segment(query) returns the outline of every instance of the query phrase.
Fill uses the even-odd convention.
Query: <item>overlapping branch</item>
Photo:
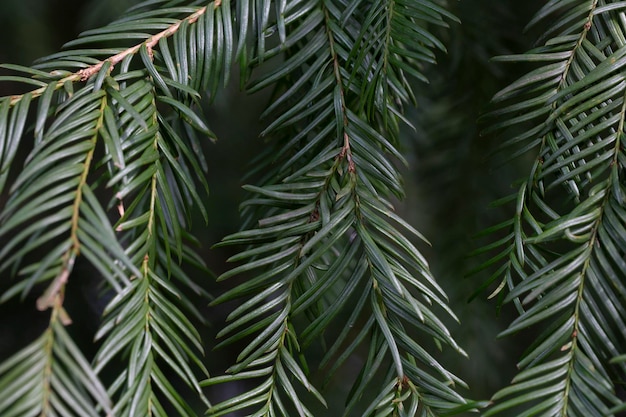
[[[618,302],[625,277],[620,266],[626,247],[623,235],[626,209],[623,191],[623,144],[625,81],[620,71],[624,65],[623,31],[617,23],[624,8],[620,2],[582,1],[573,9],[570,2],[549,2],[536,16],[535,23],[561,13],[560,21],[568,23],[547,29],[544,45],[523,55],[500,58],[506,61],[539,62],[537,68],[497,94],[493,99],[499,105],[492,113],[494,131],[509,130],[506,148],[517,147],[516,156],[531,152],[536,156],[531,172],[517,192],[514,219],[492,228],[493,232],[508,230],[507,236],[483,251],[490,252],[496,245],[502,250],[483,265],[486,270],[499,258],[505,263],[491,276],[490,283],[501,280],[493,295],[500,294],[505,302],[516,302],[520,315],[502,335],[506,335],[543,324],[544,331],[528,349],[518,365],[521,371],[509,386],[493,396],[494,405],[485,415],[510,413],[519,405],[525,410],[549,416],[590,415],[612,415],[611,408],[618,406],[615,377],[624,373],[623,367],[611,365],[611,359],[619,355],[626,339],[623,329],[624,319],[623,303]]]

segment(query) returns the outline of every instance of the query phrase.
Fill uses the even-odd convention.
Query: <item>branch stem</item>
[[[166,29],[150,37],[139,44],[118,53],[98,63],[71,74],[56,81],[55,90],[62,88],[68,82],[72,83],[81,81],[84,82],[98,73],[106,62],[110,63],[112,68],[123,60],[129,55],[133,55],[140,51],[141,47],[145,44],[149,51],[162,39],[167,38],[175,34],[178,30],[183,22],[191,24],[195,23],[206,11],[209,6],[204,6],[185,18],[180,20]],[[45,92],[48,86],[44,86],[29,92],[34,97],[39,97]],[[15,95],[10,97],[10,105],[12,106],[18,103],[24,95]],[[221,6],[221,0],[214,0],[214,8]]]

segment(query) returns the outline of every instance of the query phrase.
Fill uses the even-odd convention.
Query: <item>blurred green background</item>
[[[489,157],[499,139],[480,137],[477,119],[493,94],[523,72],[524,68],[491,63],[491,56],[524,51],[532,47],[533,34],[524,32],[524,26],[543,2],[539,0],[450,0],[448,6],[463,22],[439,33],[449,52],[439,55],[439,65],[426,70],[431,84],[415,84],[418,106],[406,110],[415,127],[403,130],[403,150],[411,163],[405,174],[407,199],[399,204],[400,213],[428,237],[433,246],[422,247],[436,276],[449,295],[453,308],[462,324],[449,323],[452,333],[469,354],[469,361],[443,351],[443,362],[471,385],[468,397],[484,399],[509,382],[525,343],[524,336],[496,341],[496,335],[508,325],[513,313],[507,306],[497,315],[495,303],[487,301],[484,293],[468,304],[468,298],[486,277],[465,277],[475,261],[466,255],[480,244],[471,236],[508,214],[487,207],[491,201],[509,194],[511,182],[523,175],[525,161],[498,167],[497,160]],[[264,144],[256,136],[262,127],[257,118],[267,99],[265,95],[250,97],[240,93],[235,79],[229,90],[222,92],[209,112],[212,127],[219,137],[218,143],[207,148],[211,194],[207,204],[211,215],[208,227],[196,221],[194,233],[203,243],[202,252],[212,270],[218,274],[225,269],[224,261],[230,254],[227,249],[209,250],[210,246],[239,227],[237,206],[242,197],[241,180],[252,158]],[[137,1],[129,0],[2,0],[0,4],[0,62],[27,65],[37,58],[56,51],[83,30],[106,24]],[[12,301],[0,307],[0,361],[37,336],[48,317],[35,311],[33,297],[22,302]],[[85,274],[72,283],[70,312],[78,311],[72,331],[88,347],[98,324],[98,315],[102,307],[96,296],[97,278],[86,268]],[[205,300],[200,302],[212,324],[204,332],[208,344],[223,323],[227,307],[207,309]],[[236,356],[236,350],[211,351],[209,346],[207,357],[210,369],[218,372]],[[349,379],[344,386],[332,386],[327,393],[330,409],[349,388]],[[212,294],[220,292],[211,277],[198,277]],[[11,94],[10,85],[0,84],[0,95]],[[6,277],[0,277],[0,290],[7,287]],[[217,392],[213,396],[229,395]]]

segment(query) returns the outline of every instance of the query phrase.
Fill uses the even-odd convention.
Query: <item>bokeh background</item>
[[[532,30],[524,32],[525,25],[544,2],[539,0],[449,0],[449,7],[462,21],[439,34],[449,50],[439,55],[439,66],[427,68],[430,84],[416,84],[418,106],[408,109],[408,116],[416,129],[404,128],[402,147],[411,165],[405,172],[407,199],[399,204],[400,213],[428,237],[433,246],[422,247],[440,284],[448,292],[452,306],[462,323],[449,322],[451,331],[470,356],[469,361],[444,351],[442,361],[471,385],[467,396],[478,399],[488,399],[496,390],[509,382],[515,370],[515,363],[527,344],[523,335],[500,340],[495,337],[509,324],[514,313],[507,305],[500,310],[482,294],[468,303],[470,297],[486,277],[478,275],[467,276],[477,260],[467,256],[482,243],[472,236],[508,214],[489,206],[490,202],[511,193],[510,183],[524,175],[527,160],[503,165],[492,154],[498,143],[498,137],[481,137],[478,118],[494,93],[521,74],[525,68],[489,62],[492,56],[524,51],[532,47],[535,36]],[[211,270],[218,274],[226,269],[225,260],[230,254],[228,249],[211,250],[210,246],[239,227],[238,205],[242,198],[242,179],[253,157],[264,144],[257,136],[263,127],[257,118],[267,101],[267,95],[248,96],[240,92],[236,78],[228,90],[222,91],[207,113],[220,141],[206,148],[211,194],[207,202],[211,219],[207,227],[196,221],[194,233],[203,243],[202,253]],[[39,57],[58,51],[64,43],[75,38],[81,31],[106,24],[137,1],[130,0],[0,0],[0,63],[29,64]],[[98,296],[98,278],[87,266],[74,277],[68,293],[68,309],[74,320],[71,331],[89,352],[103,302]],[[48,316],[35,312],[34,296],[21,301],[12,301],[0,306],[0,361],[34,339],[45,325]],[[237,349],[212,351],[210,347],[230,305],[218,308],[207,308],[205,300],[197,300],[211,324],[202,330],[208,344],[207,361],[210,371],[221,372],[225,364],[233,363]],[[336,384],[327,391],[329,406],[338,405],[350,384],[349,378],[343,386]],[[216,285],[213,277],[199,276],[198,280],[214,296],[225,290]],[[11,85],[0,83],[0,95],[11,94]],[[1,276],[0,290],[7,288],[9,277]],[[209,394],[215,399],[230,393],[213,391]]]

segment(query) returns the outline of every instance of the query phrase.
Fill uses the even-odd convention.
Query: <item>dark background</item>
[[[486,277],[465,277],[475,261],[465,256],[480,244],[471,236],[506,215],[488,207],[490,202],[511,192],[510,183],[523,174],[524,163],[495,168],[497,161],[488,157],[498,138],[480,138],[476,119],[493,93],[520,74],[524,69],[488,62],[493,55],[525,51],[532,46],[533,34],[523,34],[524,25],[543,2],[511,0],[450,0],[450,8],[463,21],[440,35],[449,51],[439,57],[439,66],[426,70],[432,83],[415,85],[419,105],[407,111],[416,128],[403,130],[403,149],[412,165],[405,173],[407,199],[398,206],[401,214],[429,238],[433,247],[422,247],[436,276],[449,295],[453,309],[461,319],[461,324],[450,323],[451,332],[470,355],[469,361],[444,351],[442,362],[470,384],[469,397],[484,399],[510,381],[525,342],[523,336],[496,341],[496,334],[506,327],[513,313],[506,308],[497,316],[495,306],[482,295],[469,304],[467,299]],[[263,96],[249,97],[237,90],[238,82],[234,78],[229,89],[222,92],[209,112],[212,128],[218,134],[219,142],[207,148],[211,194],[207,204],[210,215],[209,226],[196,221],[194,233],[203,243],[202,253],[213,272],[220,273],[225,269],[224,260],[229,256],[228,249],[210,250],[210,246],[239,227],[237,206],[242,196],[241,179],[251,159],[264,144],[256,136],[263,126],[256,120],[267,99]],[[0,62],[27,65],[37,58],[55,52],[83,30],[106,24],[136,2],[131,0],[2,0],[0,7]],[[45,314],[34,312],[35,294],[22,302],[12,301],[0,306],[0,361],[38,336],[47,319]],[[95,279],[86,268],[84,276],[74,277],[67,297],[72,300],[68,308],[75,322],[71,329],[80,343],[89,347],[103,303],[96,298]],[[211,351],[210,346],[216,332],[223,324],[225,311],[218,308],[209,309],[199,300],[211,323],[204,331],[208,346],[207,360],[210,370],[218,372],[237,355],[235,350]],[[330,409],[339,399],[331,393],[343,394],[349,387],[349,379],[344,387],[337,386],[327,393]],[[197,277],[213,295],[223,291],[215,285],[212,277]],[[11,94],[10,85],[0,83],[0,95]],[[0,289],[7,288],[9,277],[1,276]]]

